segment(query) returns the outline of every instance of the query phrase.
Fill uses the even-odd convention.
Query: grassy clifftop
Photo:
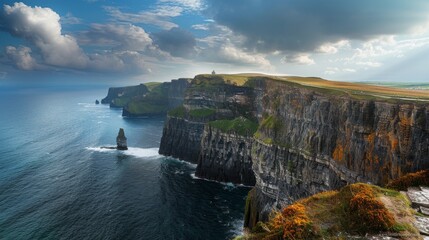
[[[193,84],[201,87],[210,85],[224,83],[239,86],[252,86],[253,81],[259,79],[263,79],[283,82],[284,83],[310,89],[328,94],[339,95],[347,95],[357,99],[378,100],[392,101],[393,100],[416,101],[429,102],[429,90],[414,90],[369,84],[347,82],[333,81],[315,77],[282,76],[275,76],[260,74],[244,73],[242,74],[217,74],[213,75],[209,74],[204,74],[198,75],[193,79]]]
[[[397,191],[382,188],[372,185],[359,183],[346,186],[338,191],[329,191],[320,193],[304,199],[300,200],[278,212],[273,212],[269,221],[265,223],[259,222],[247,235],[235,238],[238,239],[347,239],[353,236],[372,235],[382,234],[396,236],[400,236],[410,239],[418,239],[419,235],[418,230],[413,226],[414,218],[414,210],[410,207],[410,203],[406,197]]]

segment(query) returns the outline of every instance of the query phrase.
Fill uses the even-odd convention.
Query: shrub
[[[393,226],[395,222],[393,217],[391,213],[385,208],[384,204],[373,195],[369,195],[365,192],[358,192],[350,201],[350,211],[353,218],[352,226],[357,228],[355,230],[369,232],[384,231],[388,230]]]
[[[420,172],[411,173],[407,174],[393,181],[387,185],[388,188],[392,188],[397,190],[404,191],[408,189],[408,187],[425,186],[429,186],[429,170],[418,171]]]
[[[312,223],[307,215],[305,210],[305,206],[299,203],[298,202],[285,208],[280,212],[277,212],[271,220],[269,224],[273,229],[278,230],[280,229],[283,230],[283,239],[308,239],[314,236],[313,226]]]

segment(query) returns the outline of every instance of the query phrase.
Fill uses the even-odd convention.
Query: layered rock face
[[[231,119],[237,116],[248,115],[252,115],[254,111],[253,106],[253,92],[251,88],[224,84],[223,80],[199,76],[192,80],[191,84],[186,91],[183,106],[170,112],[168,115],[164,128],[160,146],[159,153],[195,163],[199,162],[199,158],[201,150],[201,140],[203,136],[205,124],[218,119]]]
[[[252,227],[257,220],[266,220],[272,208],[287,204],[294,200],[325,190],[336,188],[348,183],[361,182],[369,182],[377,184],[383,184],[408,172],[412,172],[429,167],[429,105],[395,100],[365,99],[357,99],[335,91],[327,91],[274,81],[260,81],[255,84],[255,90],[258,94],[257,101],[260,105],[258,113],[260,124],[252,150],[253,171],[256,177],[256,183],[246,214],[247,227]]]
[[[168,116],[165,123],[162,136],[159,150],[159,154],[169,156],[194,163],[197,163],[201,148],[200,144],[201,140],[201,136],[204,128],[204,122],[195,122],[184,119],[186,118]]]
[[[170,113],[166,121],[159,153],[198,163],[197,176],[223,181],[229,181],[249,185],[256,183],[247,201],[245,225],[250,228],[260,220],[267,220],[269,212],[300,198],[322,191],[338,188],[348,183],[363,182],[382,184],[408,173],[429,167],[429,103],[377,97],[369,94],[355,94],[330,88],[319,88],[262,77],[254,77],[241,87],[220,80],[215,75],[210,77],[197,76],[186,91],[183,107]],[[212,126],[213,121],[220,119],[233,119],[239,116],[256,121],[259,125],[255,134],[239,134]]]
[[[196,170],[196,176],[219,181],[236,183],[251,186],[255,185],[255,178],[252,169],[252,158],[251,153],[253,140],[252,136],[244,136],[233,132],[225,133],[214,127],[206,125],[203,132],[201,142],[201,152],[199,156],[197,169]]]

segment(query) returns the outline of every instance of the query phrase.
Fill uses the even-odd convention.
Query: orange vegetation
[[[305,210],[305,206],[299,203],[296,203],[285,208],[280,212],[276,213],[276,215],[272,218],[270,222],[270,226],[274,229],[279,229],[283,230],[283,239],[308,239],[313,234],[312,227],[312,223],[307,215]]]
[[[419,186],[429,186],[429,170],[424,170],[414,173],[410,173],[403,176],[393,181],[386,186],[397,190],[407,190],[408,187]]]
[[[362,185],[358,192],[354,194],[349,203],[349,208],[351,219],[351,226],[358,231],[371,232],[381,231],[385,231],[389,229],[394,225],[395,221],[393,215],[388,211],[384,205],[376,196],[371,188],[365,185]]]
[[[336,148],[334,150],[333,155],[333,159],[338,162],[341,162],[343,160],[344,154],[344,147],[339,143],[337,143]]]

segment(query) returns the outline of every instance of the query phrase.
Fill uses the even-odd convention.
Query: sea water
[[[31,89],[10,89],[0,91],[0,211],[0,239],[230,239],[242,231],[245,198],[249,188],[207,181],[193,177],[196,165],[159,155],[158,150],[165,118],[141,118],[135,119],[121,117],[121,109],[111,109],[106,105],[96,105],[95,100],[103,97],[108,89],[83,90]],[[129,151],[121,151],[99,148],[103,146],[114,146],[118,128],[124,128],[128,141]]]

